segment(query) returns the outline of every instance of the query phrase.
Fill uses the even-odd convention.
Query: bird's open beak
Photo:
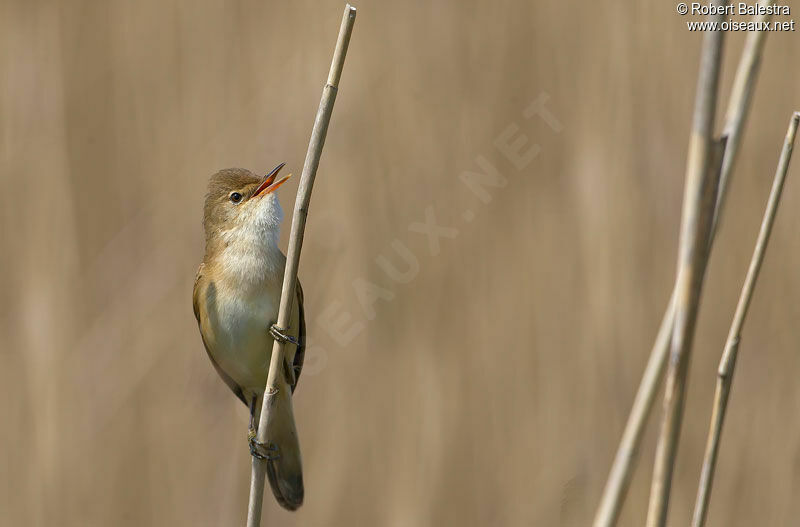
[[[281,163],[267,175],[265,179],[256,189],[252,197],[255,197],[262,193],[267,194],[274,192],[277,188],[290,178],[291,174],[288,175],[275,182],[278,173],[285,165],[285,163]]]

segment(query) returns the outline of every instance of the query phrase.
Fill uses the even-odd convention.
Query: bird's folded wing
[[[200,331],[204,346],[208,356],[212,364],[219,375],[225,383],[242,402],[247,406],[249,405],[245,398],[242,388],[219,366],[210,352],[202,331]],[[195,316],[199,324],[202,324],[201,317],[205,315],[201,312],[199,304],[199,297],[204,288],[207,287],[207,280],[203,273],[205,264],[201,264],[198,269],[193,290],[193,307]]]

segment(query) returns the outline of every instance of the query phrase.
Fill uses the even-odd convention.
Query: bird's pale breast
[[[221,368],[244,390],[258,393],[263,391],[269,366],[273,341],[269,333],[269,327],[277,318],[279,298],[268,287],[255,292],[232,291],[222,287],[217,301],[218,307],[216,314],[209,313],[209,320],[216,338],[213,347],[210,352]]]
[[[246,398],[263,393],[269,368],[273,341],[268,329],[277,320],[280,298],[279,285],[275,283],[239,284],[236,288],[227,286],[224,281],[216,282],[206,277],[200,287],[199,317],[201,330],[208,352],[217,364],[242,390]],[[299,308],[294,302],[289,333],[296,335],[299,324]],[[296,350],[295,346],[287,345],[285,351],[288,364],[292,364]]]

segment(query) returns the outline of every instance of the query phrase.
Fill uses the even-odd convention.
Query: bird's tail
[[[302,467],[299,443],[294,419],[291,393],[288,384],[281,382],[277,394],[266,399],[271,406],[267,425],[267,444],[276,449],[267,461],[267,476],[274,495],[279,504],[290,511],[298,509],[302,504],[304,496],[304,488],[302,474]]]

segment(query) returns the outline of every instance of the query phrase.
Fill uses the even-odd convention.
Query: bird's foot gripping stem
[[[254,428],[250,428],[248,435],[248,440],[251,456],[257,459],[266,460],[276,460],[280,458],[277,446],[273,443],[261,443],[256,440],[256,431]]]
[[[269,329],[270,335],[276,340],[285,343],[290,343],[299,346],[300,344],[298,339],[288,334],[287,335],[288,328],[279,328],[276,324],[272,324]]]

